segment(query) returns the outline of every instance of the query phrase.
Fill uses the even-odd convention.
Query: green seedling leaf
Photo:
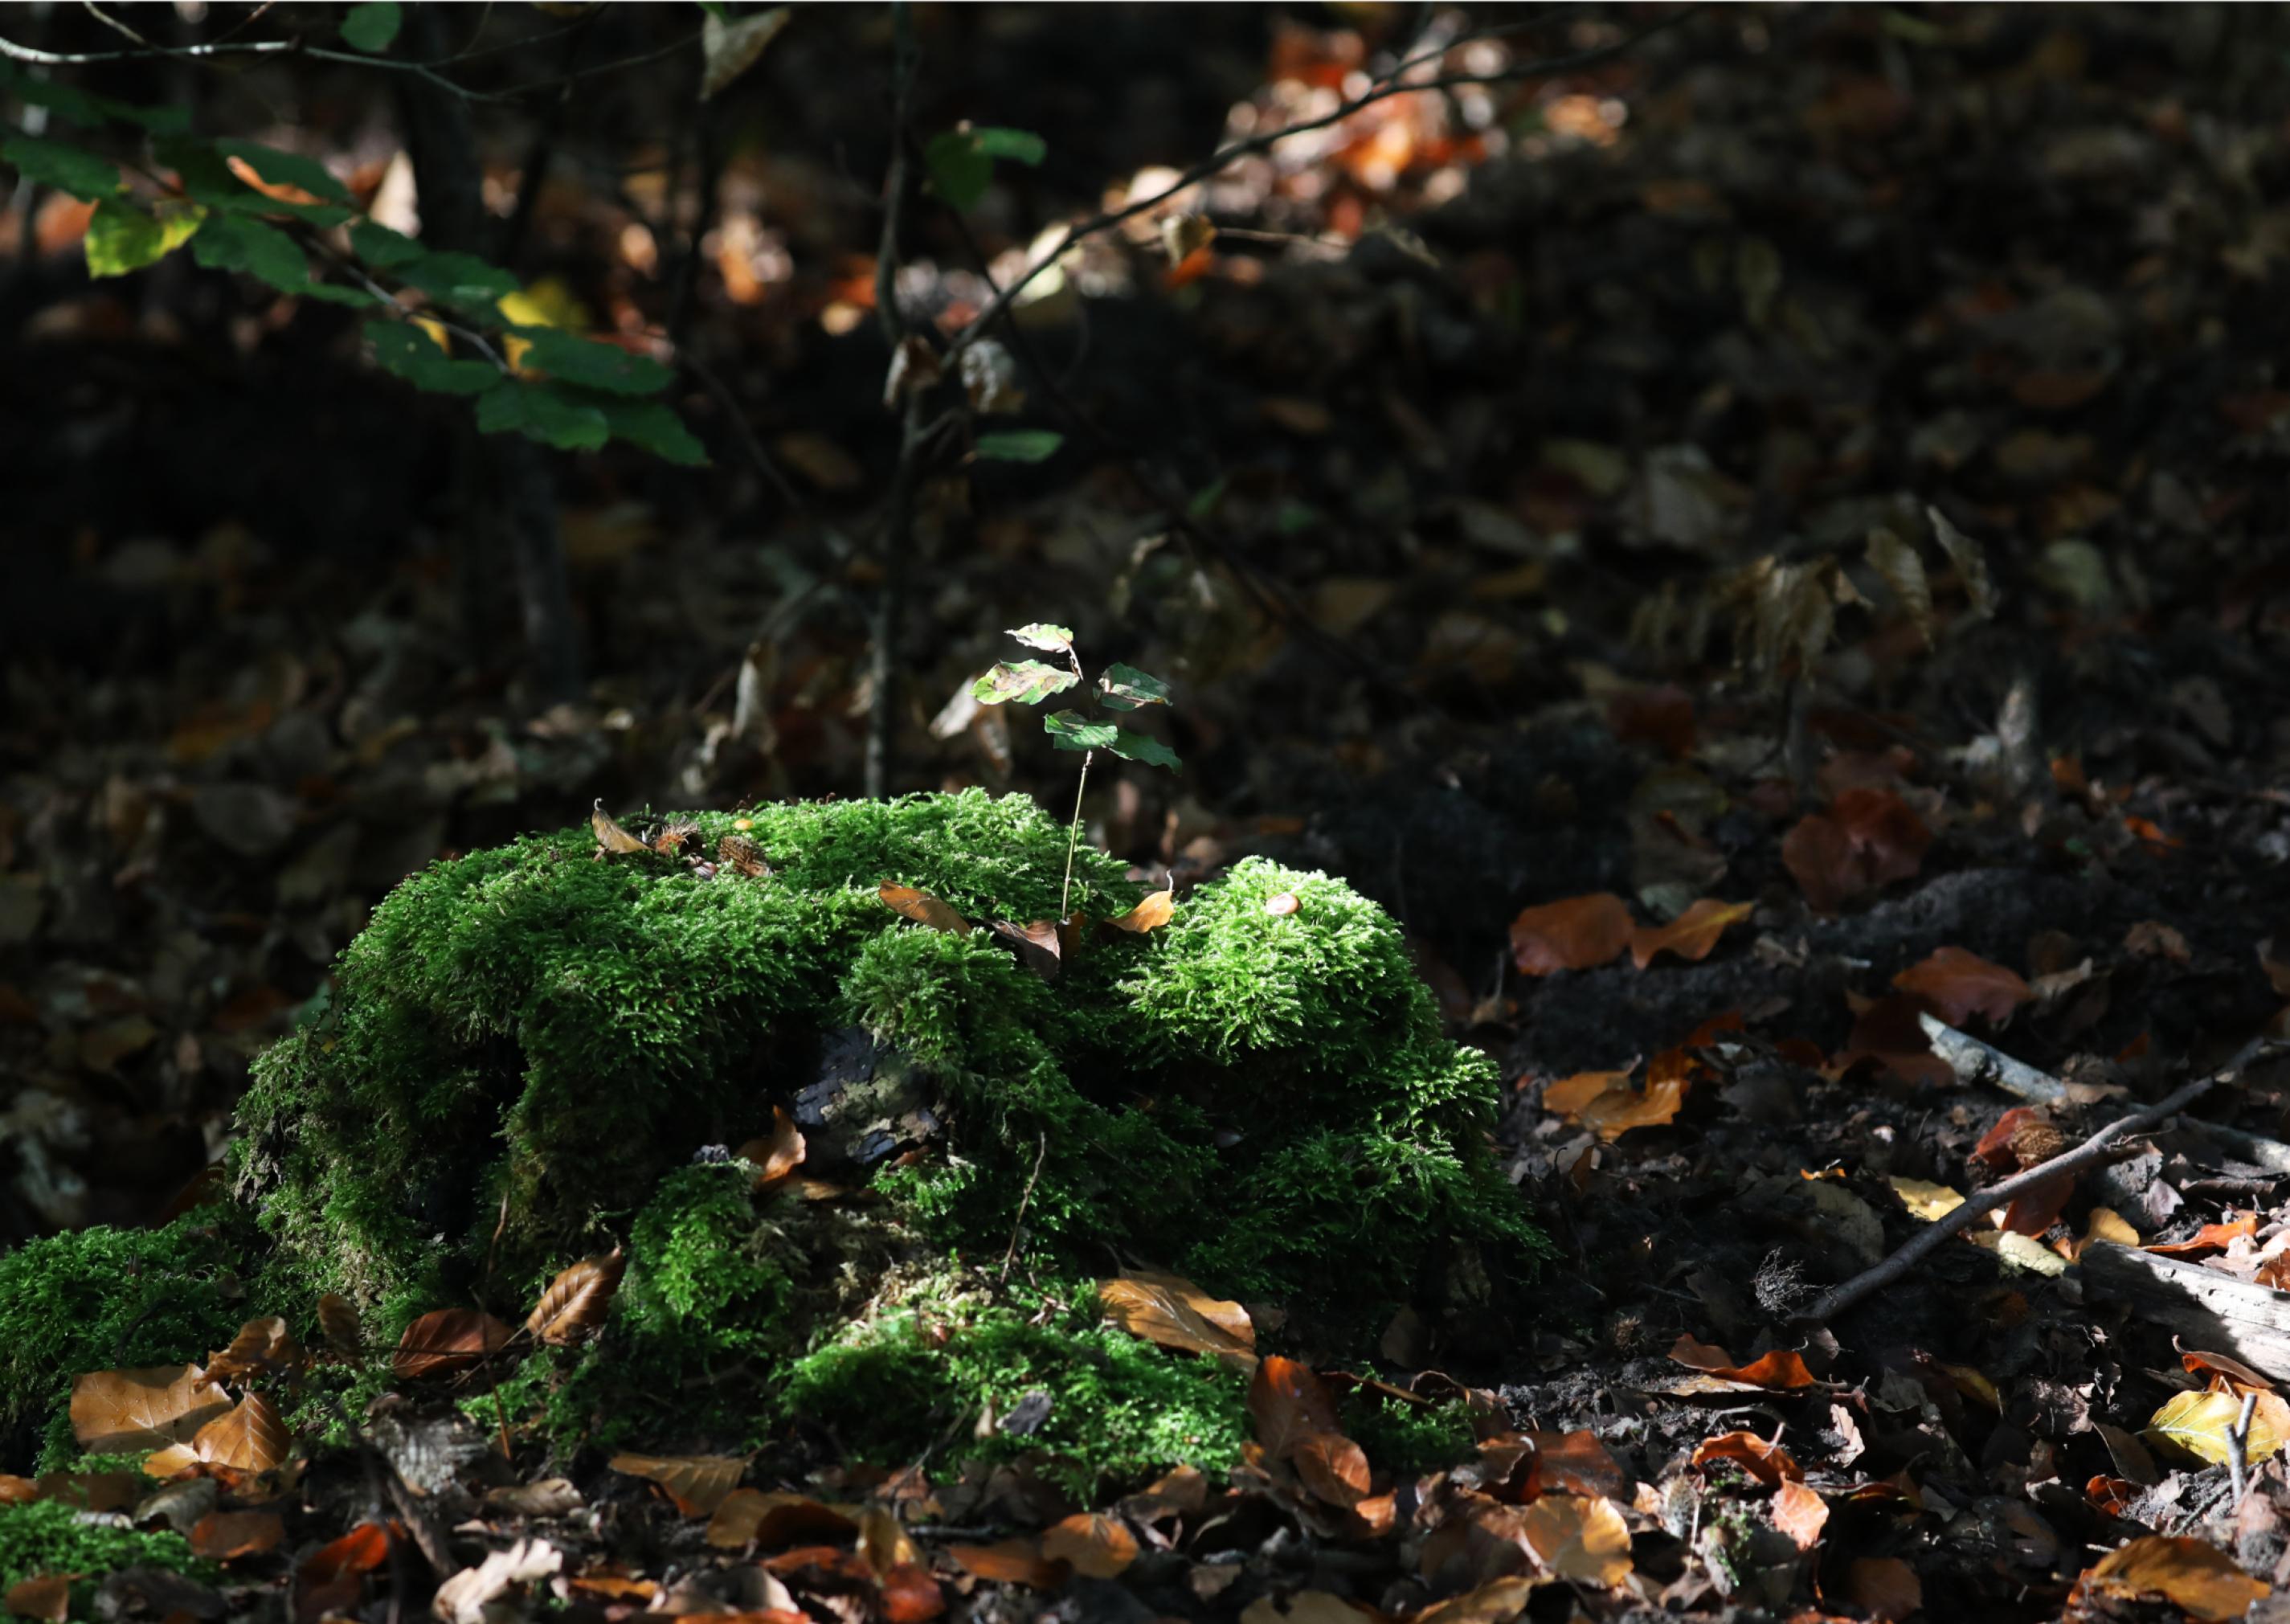
[[[149,266],[185,242],[199,229],[207,212],[196,204],[162,203],[154,213],[119,198],[107,198],[98,204],[89,224],[84,244],[91,277],[121,276]]]
[[[1063,444],[1063,436],[1050,430],[1012,430],[980,435],[974,454],[981,460],[1038,463],[1053,455]]]
[[[373,55],[387,50],[397,36],[402,21],[401,8],[396,0],[368,0],[350,7],[340,26],[340,36],[355,49]]]
[[[1115,748],[1123,735],[1112,724],[1093,722],[1077,711],[1066,710],[1049,715],[1045,720],[1045,728],[1059,749],[1077,752]]]
[[[1181,760],[1168,746],[1147,735],[1122,731],[1107,748],[1116,756],[1142,764],[1178,771],[1181,767]]]
[[[1010,160],[1037,168],[1046,157],[1046,142],[1038,134],[1013,128],[985,126],[972,129],[969,133],[977,149],[991,158]]]
[[[1113,710],[1133,710],[1151,704],[1168,703],[1169,689],[1165,682],[1125,663],[1116,662],[1102,674],[1100,680],[1103,705]]]
[[[361,219],[350,227],[351,248],[370,268],[390,272],[423,257],[428,252],[416,239],[370,220]]]
[[[933,186],[951,207],[965,212],[980,201],[990,183],[994,160],[1000,158],[1037,167],[1046,155],[1046,144],[1039,136],[1014,129],[964,125],[933,137],[925,146],[925,161]]]
[[[1049,623],[1031,623],[1024,627],[1008,629],[1007,634],[1028,646],[1054,652],[1071,652],[1074,636],[1073,629]]]
[[[291,236],[271,226],[242,214],[221,212],[208,217],[190,241],[194,258],[203,268],[246,273],[283,292],[297,295],[308,290],[308,265],[302,249]]]
[[[678,466],[701,467],[709,465],[704,446],[666,404],[658,400],[639,400],[607,397],[596,403],[605,414],[613,436],[626,441]]]
[[[1038,704],[1053,695],[1075,685],[1080,678],[1073,672],[1031,660],[1013,662],[1001,661],[972,685],[972,696],[981,703],[998,704],[1012,700],[1028,704]]]
[[[532,365],[561,381],[617,395],[653,395],[665,388],[674,377],[669,368],[648,357],[638,356],[613,344],[596,341],[546,326],[518,326],[515,332],[530,346],[522,364]]]
[[[470,396],[482,395],[503,380],[499,368],[480,360],[453,358],[420,329],[408,323],[379,320],[369,323],[364,332],[378,366],[420,388],[437,393]]]
[[[529,438],[559,449],[589,451],[600,448],[610,436],[610,424],[602,409],[552,385],[530,383],[512,378],[498,378],[492,387],[478,397],[477,421],[481,432],[521,432]]]
[[[117,165],[109,161],[70,144],[29,136],[15,136],[0,144],[0,158],[15,166],[26,180],[56,188],[83,201],[99,202],[120,194],[124,188]]]
[[[215,149],[226,159],[236,158],[251,168],[260,180],[269,185],[292,187],[323,202],[346,205],[352,200],[346,188],[319,162],[307,156],[244,140],[224,140],[214,142]]]
[[[90,129],[115,120],[136,124],[156,133],[177,132],[188,128],[188,108],[178,105],[148,108],[92,93],[53,80],[35,79],[13,73],[0,76],[0,84],[28,105],[45,108],[54,117]]]

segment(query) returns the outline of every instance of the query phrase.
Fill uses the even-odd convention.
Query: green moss
[[[1460,1403],[1418,1406],[1375,1396],[1345,1404],[1341,1417],[1346,1432],[1358,1443],[1376,1468],[1408,1477],[1439,1470],[1471,1458],[1476,1453],[1476,1438],[1467,1408]]]
[[[90,1582],[124,1567],[141,1565],[164,1569],[206,1580],[216,1578],[220,1570],[194,1556],[186,1537],[172,1531],[141,1532],[121,1526],[104,1516],[84,1514],[58,1500],[0,1507],[0,1592],[26,1579],[44,1574],[76,1573]]]
[[[203,1359],[210,1349],[225,1346],[249,1313],[236,1276],[252,1226],[233,1208],[209,1206],[194,1211],[156,1230],[93,1228],[32,1241],[0,1257],[0,1461],[44,1471],[66,1468],[80,1454],[67,1414],[72,1377],[84,1372]]]

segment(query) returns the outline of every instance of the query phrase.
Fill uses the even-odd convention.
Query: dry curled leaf
[[[622,828],[605,810],[600,797],[594,802],[591,818],[591,827],[603,852],[619,854],[647,853],[651,850],[644,841]]]
[[[1946,946],[1892,978],[1894,986],[1930,1004],[1941,1019],[1958,1027],[1977,1013],[1998,1027],[2007,1022],[2017,1007],[2035,996],[2026,981],[2016,973],[1959,948]]]
[[[1132,1334],[1163,1347],[1214,1356],[1243,1367],[1253,1364],[1255,1329],[1245,1309],[1237,1302],[1218,1300],[1189,1281],[1174,1275],[1141,1271],[1098,1282],[1098,1295],[1108,1318]]]
[[[1748,1431],[1734,1431],[1704,1440],[1693,1450],[1690,1463],[1699,1469],[1718,1461],[1735,1462],[1759,1482],[1769,1486],[1802,1479],[1803,1471],[1797,1460],[1776,1442],[1770,1443]]]
[[[933,929],[966,936],[973,927],[953,908],[937,897],[918,889],[884,882],[877,891],[882,900],[903,916]]]
[[[212,1388],[198,1365],[187,1364],[180,1366],[142,1367],[82,1374],[74,1378],[68,1412],[75,1436],[82,1449],[91,1454],[123,1454],[160,1450],[188,1441],[204,1426],[230,1410],[229,1401]]]
[[[1021,963],[1045,981],[1056,981],[1061,973],[1065,934],[1057,922],[1043,920],[1022,925],[1008,921],[995,921],[991,928],[997,938],[1014,950]]]
[[[1173,914],[1173,886],[1165,891],[1150,893],[1127,913],[1108,920],[1106,924],[1124,931],[1141,933],[1161,928],[1168,924]]]
[[[1068,1517],[1049,1529],[1042,1537],[1041,1550],[1045,1558],[1069,1564],[1074,1571],[1092,1579],[1113,1579],[1127,1568],[1138,1556],[1139,1548],[1135,1536],[1118,1520],[1101,1514],[1085,1513]]]
[[[198,1461],[252,1472],[270,1471],[285,1461],[292,1439],[274,1404],[260,1394],[249,1393],[234,1407],[201,1428],[189,1444]]]
[[[1728,903],[1706,898],[1696,900],[1668,924],[1657,927],[1633,927],[1628,944],[1636,967],[1645,971],[1656,955],[1667,951],[1690,962],[1701,962],[1713,950],[1726,929],[1751,916],[1755,905],[1750,902]]]
[[[239,1382],[252,1377],[276,1375],[303,1364],[303,1355],[282,1316],[272,1316],[246,1321],[226,1350],[210,1356],[206,1373],[208,1380]]]
[[[1610,1587],[1621,1584],[1632,1572],[1629,1532],[1620,1510],[1607,1499],[1548,1492],[1526,1507],[1520,1523],[1521,1540],[1545,1570],[1558,1580]]]
[[[594,1334],[603,1324],[627,1268],[627,1258],[617,1244],[610,1253],[591,1256],[567,1268],[556,1276],[529,1315],[524,1327],[540,1343],[568,1347]]]
[[[2163,1596],[2195,1620],[2206,1622],[2243,1618],[2255,1604],[2271,1595],[2270,1586],[2244,1573],[2229,1554],[2202,1539],[2150,1535],[2135,1539],[2107,1555],[2085,1575],[2081,1588],[2119,1597]]]
[[[1815,1379],[1797,1353],[1782,1349],[1769,1352],[1746,1366],[1737,1366],[1723,1348],[1702,1344],[1689,1335],[1681,1335],[1668,1356],[1675,1362],[1723,1380],[1772,1390],[1791,1390],[1815,1385]]]
[[[737,833],[726,833],[717,844],[717,863],[743,877],[769,878],[773,872],[762,849],[751,837]]]
[[[1522,973],[1538,977],[1559,971],[1593,968],[1611,962],[1628,948],[1637,927],[1621,897],[1605,892],[1528,908],[1517,916],[1509,929],[1514,960]]]
[[[446,1308],[425,1314],[406,1326],[393,1356],[393,1374],[406,1380],[455,1372],[470,1367],[507,1344],[514,1333],[511,1327],[488,1313],[472,1308]]]
[[[648,1479],[664,1488],[683,1516],[696,1517],[712,1516],[725,1502],[745,1468],[746,1460],[740,1457],[711,1456],[655,1457],[624,1452],[613,1458],[608,1464],[612,1469]]]
[[[758,1192],[776,1188],[791,1178],[805,1159],[808,1145],[791,1116],[783,1107],[774,1106],[773,1130],[768,1135],[747,1141],[739,1148],[736,1156],[757,1167],[755,1188]]]
[[[1769,1509],[1774,1527],[1791,1540],[1801,1551],[1809,1551],[1818,1544],[1829,1516],[1829,1507],[1821,1495],[1799,1480],[1790,1479],[1780,1483]]]

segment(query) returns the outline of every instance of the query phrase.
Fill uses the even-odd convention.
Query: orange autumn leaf
[[[1817,912],[1832,913],[1841,903],[1917,875],[1934,835],[1914,811],[1893,790],[1858,785],[1840,791],[1825,811],[1807,815],[1783,838],[1782,860]]]
[[[276,1316],[245,1321],[228,1348],[210,1356],[206,1372],[208,1380],[237,1382],[252,1377],[276,1374],[301,1364],[304,1356],[282,1316]]]
[[[2143,1536],[2108,1554],[2084,1576],[2083,1588],[2120,1597],[2163,1596],[2194,1620],[2211,1621],[2242,1618],[2255,1603],[2270,1596],[2271,1587],[2244,1573],[2230,1556],[2206,1540],[2189,1537]]]
[[[1690,1462],[1698,1468],[1720,1460],[1738,1462],[1756,1480],[1769,1486],[1802,1479],[1802,1469],[1794,1458],[1776,1443],[1770,1444],[1748,1431],[1734,1431],[1705,1440],[1695,1448]]]
[[[1613,893],[1602,892],[1528,908],[1516,917],[1509,929],[1515,961],[1521,972],[1536,977],[1559,971],[1593,968],[1611,962],[1629,948],[1636,925],[1622,900]]]
[[[1958,1027],[1976,1013],[1999,1027],[2009,1020],[2014,1010],[2034,996],[2028,983],[2015,972],[1957,947],[1941,947],[1926,959],[1894,976],[1892,985],[1928,1003],[1943,1020]]]
[[[1109,925],[1129,932],[1142,933],[1161,928],[1168,924],[1173,914],[1173,885],[1170,889],[1151,893],[1127,913],[1106,921]]]
[[[1285,1459],[1301,1440],[1321,1433],[1341,1433],[1333,1397],[1325,1383],[1309,1366],[1299,1361],[1276,1356],[1261,1360],[1252,1380],[1247,1400],[1257,1441],[1274,1460]]]
[[[9,1587],[0,1599],[0,1609],[13,1618],[44,1621],[48,1624],[63,1624],[68,1613],[72,1583],[82,1576],[71,1573],[39,1574],[20,1580]]]
[[[1020,1584],[1037,1589],[1054,1589],[1062,1584],[1069,1570],[1064,1564],[1044,1556],[1039,1539],[1013,1538],[990,1546],[956,1545],[946,1548],[946,1556],[964,1571],[979,1579]]]
[[[2205,1224],[2192,1236],[2176,1242],[2149,1244],[2142,1249],[2152,1254],[2174,1257],[2188,1256],[2205,1252],[2226,1250],[2237,1239],[2255,1238],[2256,1215],[2254,1210],[2234,1216],[2226,1222]]]
[[[1612,1089],[1626,1086],[1630,1074],[1628,1070],[1581,1072],[1545,1084],[1541,1098],[1544,1108],[1565,1118],[1576,1118],[1593,1100]]]
[[[1068,1564],[1077,1572],[1093,1579],[1107,1580],[1117,1576],[1135,1560],[1139,1553],[1138,1540],[1126,1526],[1113,1517],[1093,1513],[1082,1513],[1067,1518],[1047,1530],[1041,1540],[1041,1554],[1048,1560]]]
[[[2031,1236],[2042,1235],[2057,1221],[2076,1188],[2077,1175],[2071,1171],[2041,1180],[2009,1202],[2002,1213],[1999,1228],[2009,1233]]]
[[[568,1347],[596,1333],[601,1328],[625,1272],[628,1259],[617,1244],[610,1253],[589,1257],[565,1268],[556,1276],[527,1317],[526,1329],[540,1343]]]
[[[1737,1366],[1723,1348],[1702,1344],[1689,1335],[1681,1335],[1668,1356],[1675,1362],[1720,1379],[1776,1390],[1789,1390],[1815,1385],[1815,1379],[1797,1353],[1782,1349],[1767,1353],[1747,1366]]]
[[[805,1160],[808,1145],[790,1114],[783,1107],[774,1106],[772,1132],[767,1135],[749,1140],[740,1146],[735,1155],[757,1167],[755,1189],[761,1192],[775,1188],[788,1180]]]
[[[1297,1441],[1288,1456],[1306,1487],[1320,1500],[1347,1509],[1357,1507],[1368,1498],[1372,1485],[1370,1466],[1361,1445],[1339,1433],[1329,1431],[1312,1434]]]
[[[1149,1271],[1141,1271],[1098,1282],[1098,1297],[1108,1318],[1134,1336],[1163,1347],[1213,1356],[1243,1367],[1254,1363],[1255,1326],[1239,1303],[1217,1299],[1181,1276]]]
[[[73,1380],[68,1412],[75,1436],[82,1449],[90,1454],[123,1454],[160,1450],[188,1441],[204,1426],[230,1410],[228,1400],[207,1383],[199,1366],[187,1364],[180,1366],[141,1367],[81,1374]]]
[[[1632,1572],[1629,1533],[1620,1510],[1607,1499],[1547,1492],[1525,1508],[1519,1523],[1521,1540],[1546,1571],[1559,1580],[1611,1587],[1621,1584]]]
[[[1678,1050],[1656,1058],[1643,1090],[1629,1086],[1627,1072],[1585,1073],[1546,1085],[1542,1098],[1546,1108],[1596,1132],[1603,1140],[1611,1141],[1634,1128],[1666,1125],[1674,1120],[1686,1100],[1693,1069],[1690,1059]]]
[[[705,1536],[708,1543],[717,1548],[737,1548],[753,1543],[765,1549],[775,1549],[809,1540],[840,1539],[853,1532],[856,1525],[847,1514],[806,1495],[741,1488],[733,1490],[715,1509]]]
[[[727,1499],[747,1464],[743,1458],[719,1456],[655,1457],[625,1452],[612,1458],[608,1464],[611,1469],[652,1480],[665,1490],[683,1515],[688,1517],[711,1516]]]
[[[1780,1483],[1769,1509],[1774,1527],[1790,1538],[1801,1551],[1810,1551],[1819,1541],[1829,1516],[1829,1507],[1820,1494],[1798,1480],[1791,1479]]]
[[[1633,929],[1629,947],[1636,966],[1644,971],[1657,954],[1667,951],[1690,962],[1699,962],[1708,957],[1726,928],[1749,918],[1755,908],[1752,902],[1728,903],[1705,898],[1693,902],[1669,925]]]
[[[949,905],[927,892],[885,881],[877,889],[881,900],[905,917],[935,930],[967,936],[973,926]]]
[[[507,1344],[514,1333],[510,1327],[492,1315],[470,1308],[434,1310],[417,1318],[405,1328],[393,1358],[393,1372],[398,1378],[409,1380],[465,1370]]]
[[[298,1581],[305,1587],[324,1584],[346,1576],[360,1574],[377,1569],[388,1556],[389,1532],[381,1524],[367,1523],[359,1524],[303,1559],[297,1572]]]
[[[260,1394],[248,1393],[236,1407],[204,1425],[190,1442],[190,1449],[199,1461],[252,1472],[267,1472],[282,1464],[286,1459],[292,1439],[274,1404]]]
[[[188,1539],[196,1556],[225,1563],[245,1556],[265,1554],[276,1548],[284,1540],[284,1522],[276,1512],[259,1511],[212,1511],[201,1517],[192,1529]]]

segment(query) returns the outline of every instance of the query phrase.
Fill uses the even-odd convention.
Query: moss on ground
[[[1437,1313],[1479,1307],[1522,1277],[1542,1244],[1485,1148],[1497,1089],[1493,1063],[1447,1041],[1393,920],[1340,881],[1251,860],[1179,902],[1171,924],[1143,936],[1097,926],[1048,981],[985,927],[961,935],[910,923],[881,901],[884,881],[925,889],[977,924],[1057,916],[1067,831],[1025,799],[969,793],[696,815],[687,854],[742,832],[769,855],[774,875],[704,876],[679,857],[639,853],[597,860],[587,828],[534,836],[431,868],[401,884],[342,956],[328,1013],[258,1061],[233,1156],[234,1193],[264,1237],[254,1300],[304,1316],[320,1291],[348,1295],[384,1340],[420,1311],[478,1297],[507,1316],[572,1257],[624,1243],[631,1262],[609,1331],[594,1348],[536,1352],[510,1378],[502,1403],[557,1439],[665,1443],[664,1429],[738,1445],[823,1429],[851,1449],[904,1459],[957,1428],[960,1452],[1065,1451],[1085,1473],[1229,1460],[1243,1428],[1236,1378],[1106,1331],[1089,1304],[1089,1282],[1130,1260],[1173,1268],[1220,1294],[1280,1303],[1324,1340],[1356,1342],[1406,1300]],[[753,1194],[753,1169],[707,1151],[767,1132],[775,1110],[815,1111],[830,1075],[885,1100],[871,1149],[815,1133],[805,1172],[843,1187],[840,1199]],[[1126,912],[1143,895],[1099,853],[1076,859],[1073,909],[1099,920]],[[1041,1430],[971,1433],[960,1416],[1039,1392],[1050,1402]],[[1012,1246],[1039,1301],[989,1287],[987,1272]],[[196,1356],[212,1322],[193,1313],[164,1353]],[[0,1404],[52,1402],[56,1366],[36,1393],[10,1375]]]
[[[217,1577],[220,1570],[195,1556],[186,1537],[169,1530],[139,1532],[102,1515],[84,1513],[57,1500],[0,1507],[0,1593],[23,1580],[38,1575],[71,1573],[81,1577],[74,1588],[75,1604],[83,1604],[95,1580],[129,1566],[156,1567],[206,1580]]]

